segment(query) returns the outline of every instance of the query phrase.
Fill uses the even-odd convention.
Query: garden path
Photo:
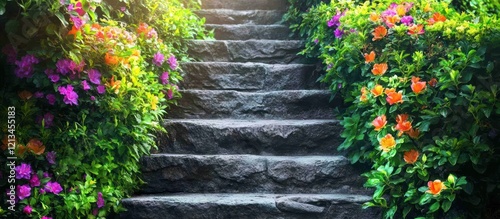
[[[183,97],[179,102],[179,106],[171,109],[165,124],[168,134],[161,136],[159,150],[152,155],[142,159],[144,178],[147,184],[138,196],[122,201],[128,212],[122,214],[121,218],[310,218],[373,218],[373,211],[361,211],[361,203],[371,200],[362,187],[362,179],[347,158],[337,153],[336,147],[341,143],[341,125],[333,116],[334,103],[330,102],[330,92],[316,84],[315,65],[306,64],[307,60],[296,55],[303,47],[303,43],[290,37],[290,30],[280,21],[287,7],[287,0],[205,0],[198,14],[206,18],[207,28],[215,30],[215,40],[196,40],[190,42],[190,54],[203,62],[184,63]]]

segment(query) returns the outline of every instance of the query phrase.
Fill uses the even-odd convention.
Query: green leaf
[[[441,207],[445,213],[446,212],[449,211],[450,207],[451,209],[452,202],[448,200],[444,200],[441,206]]]
[[[67,27],[68,25],[68,23],[64,17],[64,16],[61,12],[57,12],[53,14],[61,21],[61,25],[62,23],[64,27]]]
[[[440,207],[440,203],[438,202],[436,202],[430,206],[429,211],[431,213],[437,211]]]

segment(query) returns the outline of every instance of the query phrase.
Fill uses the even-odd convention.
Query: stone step
[[[184,79],[181,84],[181,88],[187,89],[231,90],[264,90],[268,91],[275,90],[296,90],[317,89],[321,86],[316,81],[319,76],[319,72],[314,65],[296,64],[275,64],[253,63],[210,62],[190,62],[182,65]]]
[[[202,9],[224,9],[245,10],[285,10],[288,8],[288,4],[287,0],[202,0]]]
[[[333,112],[335,104],[329,103],[331,95],[330,91],[326,90],[293,90],[277,91],[255,92],[245,92],[229,90],[181,90],[182,97],[178,102],[178,106],[172,106],[169,116],[171,118],[196,119],[219,118],[252,119],[259,119],[263,118],[272,119],[318,119],[333,118]]]
[[[291,32],[288,26],[284,25],[256,25],[250,24],[240,25],[212,24],[208,24],[204,26],[208,30],[214,30],[214,35],[215,39],[220,40],[249,40],[254,39],[277,40],[288,40],[293,38],[290,36]]]
[[[346,191],[352,190],[356,191],[362,187],[361,178],[348,159],[342,156],[273,156],[251,155],[203,155],[181,154],[154,154],[141,159],[142,171],[146,184],[142,191],[146,193],[179,192],[195,193],[200,192],[230,192],[291,193],[295,192],[318,193],[331,193],[339,190]]]
[[[231,219],[235,218],[244,219],[268,219],[272,218],[283,219],[364,219],[381,218],[380,212],[374,209],[369,209],[363,210],[361,206],[364,202],[370,201],[370,197],[359,195],[333,194],[289,194],[285,195],[281,194],[178,194],[174,195],[142,196],[125,199],[121,202],[129,210],[121,214],[121,218],[126,219],[148,219],[155,218],[176,219],[180,218],[185,219]]]
[[[205,10],[199,10],[194,13],[198,14],[201,17],[205,18],[207,24],[254,24],[259,25],[282,24],[282,18],[285,12],[284,10],[241,10],[219,9],[207,9]]]
[[[189,49],[188,52],[191,57],[208,62],[258,62],[275,64],[292,63],[305,63],[308,61],[303,57],[296,54],[303,49],[303,41],[293,40],[248,40],[244,41],[232,40],[190,40],[187,44]]]
[[[234,154],[283,155],[330,155],[337,153],[336,147],[342,143],[340,136],[342,127],[337,120],[241,120],[219,119],[210,120],[200,119],[189,120],[183,119],[177,120],[166,120],[163,126],[167,129],[167,133],[158,134],[158,153],[203,154]]]

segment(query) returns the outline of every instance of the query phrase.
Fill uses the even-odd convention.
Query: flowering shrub
[[[498,200],[500,175],[498,168],[500,102],[498,98],[500,73],[499,66],[500,21],[494,17],[458,13],[445,2],[432,1],[379,1],[357,4],[351,1],[333,1],[329,4],[321,4],[304,14],[301,26],[303,32],[307,34],[306,49],[301,53],[320,57],[326,67],[326,73],[320,80],[329,84],[333,93],[342,96],[348,105],[343,111],[344,141],[340,148],[347,151],[353,162],[369,162],[373,170],[363,174],[367,179],[365,186],[374,189],[373,200],[365,203],[364,207],[379,207],[383,209],[385,218],[487,218],[495,213]]]
[[[0,216],[11,218],[104,218],[110,214],[122,211],[120,200],[130,195],[140,184],[138,160],[155,146],[154,133],[163,130],[159,122],[166,115],[166,109],[180,97],[178,85],[180,78],[178,60],[187,58],[182,40],[191,37],[205,36],[201,21],[178,1],[170,1],[158,4],[152,1],[67,1],[50,1],[8,2],[6,7],[10,9],[3,18],[7,33],[0,37],[10,44],[2,45],[3,60],[2,83],[0,91],[2,95],[0,112],[10,119],[0,121],[3,155],[0,160],[7,164],[15,154],[15,180],[9,181],[10,167],[2,165],[0,186],[8,192],[1,194],[5,201],[14,196],[13,203],[1,203]],[[160,16],[136,14],[140,9],[150,13],[153,7]],[[187,29],[168,34],[176,25]],[[138,19],[148,17],[158,19],[149,23]],[[16,194],[9,194],[11,185],[15,186]],[[23,11],[22,15],[9,13],[11,11]],[[197,5],[194,0],[190,5]],[[132,8],[133,3],[139,6]]]

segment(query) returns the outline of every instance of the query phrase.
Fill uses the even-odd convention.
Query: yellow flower
[[[387,134],[387,135],[383,137],[383,138],[379,140],[380,147],[379,148],[385,152],[389,152],[391,150],[396,146],[396,142],[394,138],[391,134]]]

